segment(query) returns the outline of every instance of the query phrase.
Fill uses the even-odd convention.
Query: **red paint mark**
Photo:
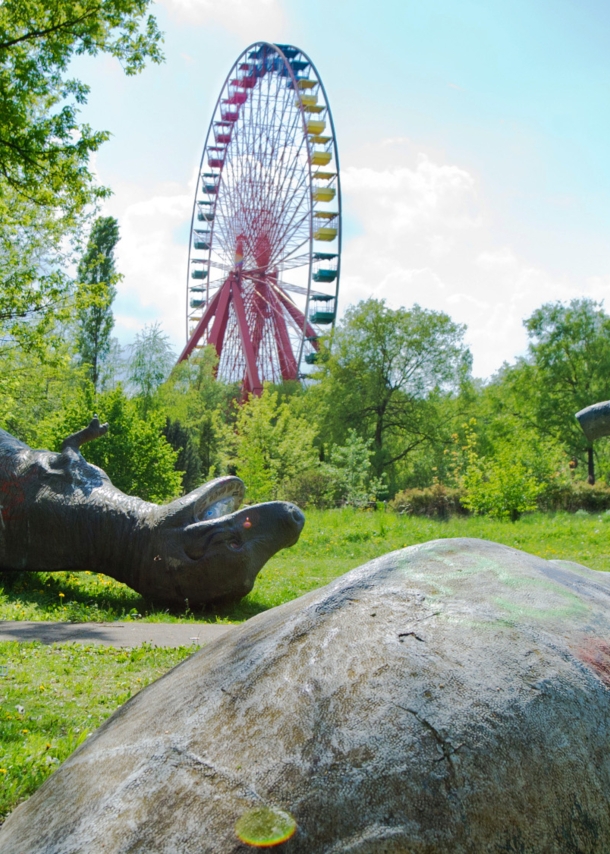
[[[596,672],[606,686],[610,688],[610,644],[602,639],[590,637],[583,644],[579,649],[577,653],[580,660]]]
[[[2,517],[2,522],[10,523],[23,517],[25,508],[23,506],[28,498],[26,490],[30,483],[38,479],[38,475],[34,471],[30,471],[20,477],[9,476],[0,483],[0,513]]]

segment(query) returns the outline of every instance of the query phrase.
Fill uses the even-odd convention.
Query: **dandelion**
[[[22,734],[28,734],[29,732],[29,730],[27,729],[23,729],[21,730]]]
[[[61,592],[58,594],[61,599],[65,598],[65,594],[62,592]]]
[[[4,768],[0,768],[0,773],[3,774],[7,774],[7,769]]]

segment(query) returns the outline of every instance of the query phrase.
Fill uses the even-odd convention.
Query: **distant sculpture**
[[[84,443],[104,435],[108,428],[95,417],[87,427],[64,440],[60,454],[31,448],[0,429],[0,570],[30,571],[89,570],[101,572],[121,581],[157,604],[172,608],[199,608],[207,604],[241,599],[251,590],[258,572],[274,553],[297,542],[305,520],[297,506],[278,501],[238,509],[244,497],[244,485],[238,477],[221,477],[162,507],[128,495],[115,488],[103,470],[85,461],[78,448]]]
[[[296,834],[276,851],[305,854],[607,854],[610,849],[610,575],[563,561],[547,561],[502,545],[473,539],[443,539],[388,554],[305,596],[257,616],[207,646],[128,701],[69,757],[31,798],[16,809],[0,831],[1,854],[134,854],[138,852],[179,852],[183,854],[246,854],[238,835],[241,820],[255,810],[281,811],[297,822]]]
[[[581,410],[575,415],[585,436],[589,442],[588,453],[588,481],[592,486],[595,482],[593,448],[592,442],[599,438],[610,435],[610,401],[604,401],[591,405]]]

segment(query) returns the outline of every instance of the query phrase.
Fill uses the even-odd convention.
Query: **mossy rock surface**
[[[244,852],[251,850],[234,832],[241,815],[260,807],[282,810],[296,819],[297,832],[274,850],[304,854],[472,854],[477,852],[563,854],[610,851],[610,576],[574,564],[546,561],[513,549],[481,540],[445,539],[395,552],[351,572],[326,587],[259,616],[201,650],[129,701],[59,768],[37,793],[15,811],[0,832],[2,854],[76,854]]]

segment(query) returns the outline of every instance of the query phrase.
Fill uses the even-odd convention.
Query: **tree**
[[[293,413],[287,401],[280,402],[278,391],[266,385],[260,397],[252,397],[238,410],[236,425],[236,460],[237,474],[246,482],[248,501],[263,501],[280,497],[284,486],[299,474],[312,468],[319,459],[313,444],[316,429],[310,420]]]
[[[377,499],[384,491],[383,479],[371,477],[371,450],[372,440],[366,440],[359,436],[355,430],[350,430],[344,446],[331,446],[328,463],[321,463],[322,469],[332,476],[334,484],[333,492],[334,504],[343,503],[356,507],[362,507]]]
[[[235,419],[235,403],[241,395],[239,384],[227,384],[216,379],[217,354],[213,347],[207,346],[196,352],[187,360],[175,365],[168,379],[159,389],[159,405],[189,431],[198,450],[201,467],[201,475],[205,480],[219,475],[225,470],[232,439],[231,426]]]
[[[586,439],[574,417],[575,413],[589,404],[610,399],[610,318],[604,311],[601,304],[589,299],[574,299],[567,305],[560,302],[544,304],[524,322],[530,340],[527,357],[520,360],[513,369],[507,369],[504,380],[511,388],[520,416],[533,424],[540,433],[558,439],[574,459],[587,456],[589,482],[594,483],[593,449]]]
[[[104,132],[95,132],[87,124],[78,124],[78,109],[86,102],[89,88],[80,81],[65,76],[74,55],[106,53],[117,58],[128,75],[139,73],[148,59],[158,63],[163,58],[160,49],[161,35],[152,16],[145,17],[151,0],[5,0],[0,6],[0,113],[3,119],[0,134],[0,180],[21,195],[39,205],[66,213],[80,210],[100,194],[88,166],[88,158],[109,135]]]
[[[349,308],[334,335],[332,351],[324,350],[317,375],[321,381],[317,394],[322,412],[322,432],[326,440],[342,445],[349,429],[354,429],[364,438],[372,439],[374,473],[378,477],[422,444],[434,440],[439,428],[437,398],[457,390],[470,371],[471,356],[463,341],[465,327],[454,323],[446,314],[423,309],[416,305],[411,309],[390,309],[382,300],[370,299]]]
[[[94,222],[88,242],[87,249],[78,266],[76,299],[77,319],[76,349],[82,363],[88,366],[90,378],[97,392],[101,368],[110,351],[111,345],[111,334],[114,324],[112,304],[116,295],[116,284],[120,278],[115,269],[114,249],[119,239],[118,221],[113,217],[100,217]]]
[[[142,332],[138,333],[132,346],[129,362],[129,380],[131,385],[142,397],[145,409],[149,408],[153,396],[160,386],[168,377],[176,358],[170,342],[169,336],[163,333],[159,321],[145,326]]]
[[[190,431],[183,427],[179,420],[173,420],[167,417],[163,433],[167,441],[177,454],[175,469],[182,473],[182,488],[184,493],[190,492],[202,483],[201,462]]]
[[[165,416],[158,411],[142,415],[135,401],[128,399],[120,387],[94,396],[92,384],[85,382],[72,396],[66,399],[64,406],[49,415],[38,426],[35,442],[37,446],[59,451],[66,436],[82,428],[96,412],[101,420],[109,422],[109,432],[104,436],[82,447],[82,453],[88,461],[104,469],[116,487],[130,495],[134,495],[153,502],[165,502],[180,495],[183,472],[175,469],[177,454],[163,435]]]
[[[109,135],[78,122],[79,108],[86,102],[89,87],[67,75],[73,56],[105,53],[119,59],[128,75],[140,72],[146,61],[161,62],[160,33],[153,17],[146,15],[150,0],[6,0],[0,4],[0,211],[0,329],[5,345],[43,349],[58,312],[66,309],[70,280],[64,271],[92,206],[108,192],[98,185],[89,167],[89,158]]]
[[[531,428],[519,430],[514,421],[504,436],[496,436],[494,446],[483,456],[478,449],[477,423],[474,417],[468,423],[462,425],[461,436],[455,435],[456,449],[453,453],[455,481],[465,492],[461,503],[476,514],[486,514],[496,518],[508,518],[515,522],[523,513],[536,509],[538,499],[551,496],[553,492],[570,482],[565,455],[557,443],[543,437]]]

